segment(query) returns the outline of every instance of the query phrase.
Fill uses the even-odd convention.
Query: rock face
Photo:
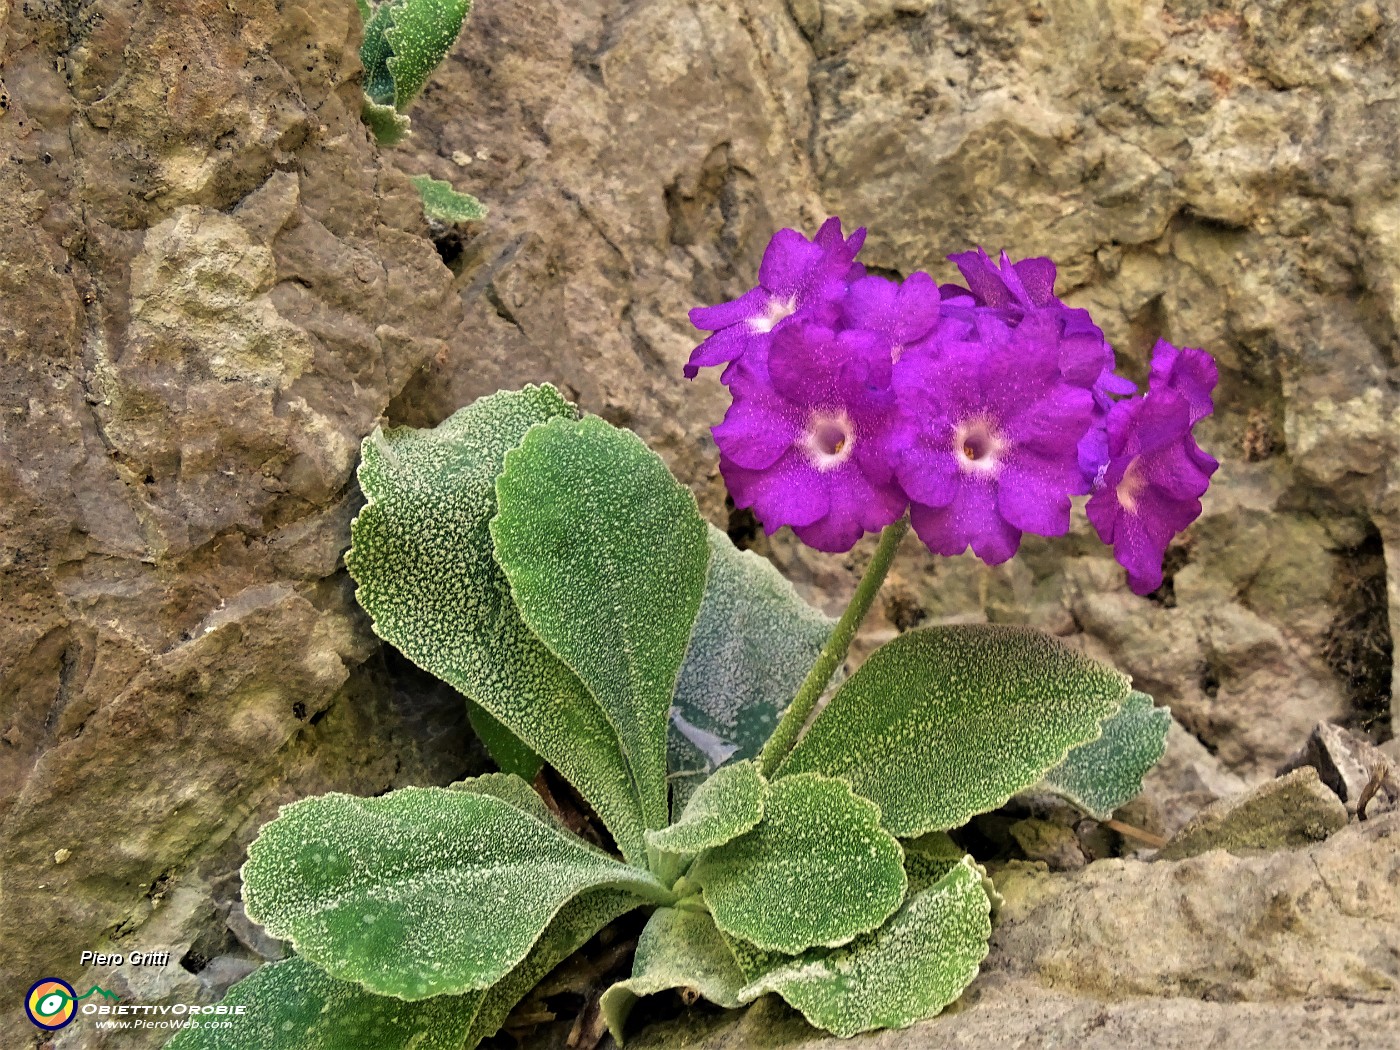
[[[0,984],[9,1003],[45,974],[157,995],[198,993],[204,963],[236,946],[221,917],[237,894],[242,847],[281,802],[333,787],[370,794],[401,783],[448,780],[463,773],[469,753],[459,700],[409,677],[391,683],[338,563],[357,498],[352,479],[360,439],[424,361],[444,351],[460,315],[449,272],[432,249],[413,188],[378,156],[359,120],[358,24],[344,2],[182,2],[0,5],[0,200],[0,337],[4,414],[0,424],[0,928],[5,930]],[[156,971],[82,971],[78,956],[83,951],[172,950],[171,964]],[[0,1044],[29,1045],[38,1032],[8,1009]]]
[[[250,954],[226,926],[244,844],[280,802],[330,788],[367,793],[462,775],[468,740],[456,699],[379,655],[338,564],[355,508],[356,445],[378,417],[424,425],[492,389],[545,379],[654,443],[717,523],[728,520],[708,427],[727,404],[716,378],[679,379],[694,338],[685,310],[743,291],[775,226],[813,228],[829,212],[870,227],[870,265],[951,277],[944,255],[976,243],[1059,260],[1062,294],[1092,309],[1138,380],[1157,336],[1212,350],[1224,377],[1204,443],[1223,461],[1200,521],[1169,553],[1169,584],[1142,600],[1083,527],[998,569],[906,549],[873,634],[944,620],[1026,621],[1066,637],[1128,670],[1224,765],[1200,782],[1204,802],[1232,774],[1257,782],[1287,757],[1320,719],[1390,732],[1394,624],[1400,623],[1400,14],[1376,0],[1163,1],[716,0],[712,3],[504,0],[481,4],[459,49],[428,85],[406,146],[380,154],[360,125],[354,6],[341,0],[97,0],[79,5],[0,2],[0,350],[4,355],[0,456],[0,961],[6,990],[51,973],[166,994],[214,995]],[[433,248],[404,172],[448,178],[492,208],[487,222]],[[752,540],[821,602],[840,602],[869,549],[840,560],[759,536]],[[1057,998],[1036,1008],[1105,1042],[1146,1030],[1138,1007]],[[186,962],[161,974],[79,972],[79,951],[177,949]],[[1247,1015],[1291,1017],[1299,1032],[1359,1032],[1390,1007],[1289,1008]],[[1161,1008],[1187,1025],[1233,1008]]]

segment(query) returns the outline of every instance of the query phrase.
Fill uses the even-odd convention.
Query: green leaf
[[[668,746],[673,812],[679,814],[697,785],[724,762],[757,757],[784,709],[789,705],[830,634],[834,621],[808,605],[771,563],[756,554],[736,549],[724,532],[711,526],[708,531],[711,558],[705,593],[676,689]]]
[[[515,774],[527,782],[532,782],[543,766],[543,760],[497,719],[478,704],[467,698],[467,718],[473,730],[501,772]]]
[[[408,134],[411,123],[408,117],[397,112],[392,106],[377,103],[366,94],[363,99],[361,116],[364,123],[369,126],[380,146],[391,146],[396,144]]]
[[[449,224],[477,221],[485,217],[487,210],[475,197],[455,190],[450,183],[423,174],[409,178],[420,194],[425,215],[430,219]]]
[[[1143,776],[1164,755],[1171,716],[1168,709],[1155,707],[1151,696],[1134,690],[1116,714],[1103,721],[1101,737],[1072,750],[1062,763],[1048,773],[1038,789],[1057,794],[1097,819],[1108,819],[1116,809],[1141,793]]]
[[[603,995],[600,1004],[603,1017],[615,1040],[621,1045],[627,1018],[639,997],[671,989],[689,989],[720,1006],[731,1009],[742,1004],[737,993],[747,982],[710,915],[702,910],[661,908],[653,913],[639,938],[630,979],[612,985]]]
[[[503,979],[483,993],[465,1041],[465,1050],[469,1050],[498,1031],[513,1008],[552,970],[581,947],[611,921],[645,902],[626,891],[604,889],[585,892],[564,907],[525,959]]]
[[[373,992],[413,1000],[489,987],[522,961],[563,906],[583,891],[598,887],[620,888],[650,900],[666,902],[672,895],[647,873],[620,863],[549,822],[527,814],[500,798],[465,790],[407,787],[373,799],[332,794],[287,805],[251,846],[243,871],[246,912],[274,936],[292,940],[299,953],[340,979],[357,981]]]
[[[958,826],[1034,784],[1064,759],[1069,750],[1097,737],[1100,721],[1118,711],[1130,689],[1130,679],[1039,632],[1024,628],[994,625],[964,625],[913,630],[880,647],[843,685],[779,769],[778,776],[814,771],[848,780],[856,792],[881,807],[886,828],[901,838]]]
[[[578,420],[558,418],[530,431],[508,455],[497,483],[499,510],[491,525],[497,556],[525,622],[583,681],[609,714],[632,770],[648,829],[667,826],[666,735],[671,700],[703,592],[709,556],[705,526],[691,492],[674,480],[660,458],[635,435],[593,416]]]
[[[455,44],[471,6],[470,0],[392,0],[392,23],[384,34],[393,52],[386,64],[394,82],[394,103],[401,112],[422,89],[428,78]]]
[[[548,823],[556,823],[556,818],[542,797],[527,783],[517,775],[502,773],[491,773],[451,783],[448,788],[482,795],[486,795],[503,800],[522,812]]]
[[[966,852],[944,832],[936,831],[902,843],[905,853],[905,868],[909,881],[908,895],[912,896],[930,887],[963,861]]]
[[[226,1028],[206,1024],[182,1029],[166,1044],[167,1050],[362,1050],[462,1050],[474,1012],[483,993],[476,992],[412,1002],[368,992],[356,983],[337,980],[302,956],[266,964],[230,988],[221,1003],[228,1007],[247,1006],[245,1014],[230,1017]]]
[[[657,849],[674,854],[694,854],[725,843],[757,826],[763,814],[763,796],[765,787],[754,762],[747,761],[721,768],[702,784],[692,796],[679,820],[663,830],[646,832],[647,843]]]
[[[391,27],[393,17],[392,4],[385,0],[364,21],[360,58],[364,71],[364,91],[370,102],[393,112],[394,94],[394,82],[386,61],[394,54],[385,33]]]
[[[767,992],[776,992],[813,1024],[844,1038],[878,1028],[901,1028],[934,1015],[957,998],[973,979],[988,951],[990,905],[977,867],[967,857],[930,888],[912,897],[882,928],[832,952],[814,952],[776,968],[740,991],[745,1001]]]
[[[373,15],[374,9],[368,0],[355,0],[357,9],[361,17],[362,25],[369,22]]]
[[[495,482],[507,453],[534,426],[552,418],[573,416],[576,410],[550,386],[494,394],[474,402],[434,429],[394,428],[365,440],[358,480],[368,502],[352,525],[353,546],[345,558],[361,604],[373,618],[375,632],[423,668],[465,693],[562,774],[592,805],[629,861],[645,857],[641,804],[614,728],[587,688],[526,626],[512,600],[509,585],[493,556],[488,522],[496,511]]]
[[[704,899],[721,930],[765,950],[795,954],[815,945],[836,946],[876,927],[896,909],[905,896],[906,881],[900,844],[880,827],[880,812],[874,804],[856,796],[844,782],[811,773],[773,781],[765,794],[763,819],[753,831],[700,855],[687,877],[702,887]]]

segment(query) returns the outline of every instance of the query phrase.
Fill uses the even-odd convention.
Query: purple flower
[[[1217,369],[1210,355],[1199,349],[1179,349],[1161,340],[1154,349],[1147,395],[1114,404],[1107,419],[1109,462],[1085,511],[1103,542],[1113,545],[1116,560],[1127,569],[1129,585],[1136,594],[1148,594],[1162,585],[1162,558],[1173,536],[1185,530],[1201,513],[1200,499],[1219,464],[1196,444],[1192,432],[1194,424],[1214,410],[1211,393],[1217,381]]]
[[[877,333],[887,340],[892,361],[897,360],[908,347],[920,341],[932,332],[940,320],[940,292],[933,279],[927,273],[915,272],[900,283],[875,275],[862,276],[850,284],[848,293],[841,305],[841,320],[847,327]]]
[[[890,384],[890,354],[884,337],[856,328],[839,332],[818,324],[791,324],[775,332],[766,359],[761,356],[734,376],[730,387],[734,400],[724,420],[712,430],[721,453],[720,469],[737,507],[752,509],[769,534],[787,524],[806,545],[828,552],[848,551],[865,532],[877,531],[901,517],[907,502],[892,478],[889,436],[895,413]]]
[[[1077,448],[1091,425],[1094,408],[1091,391],[1066,379],[1061,368],[1061,358],[1074,355],[1062,318],[1055,311],[1036,311],[1014,326],[991,311],[979,313],[971,324],[945,324],[932,340],[902,355],[893,373],[901,418],[895,441],[901,447],[896,476],[911,502],[911,520],[916,532],[931,550],[950,557],[968,548],[988,564],[999,564],[1015,553],[1023,532],[1060,536],[1069,530],[1070,496],[1089,491],[1089,481],[1080,468]]]
[[[683,371],[687,378],[694,378],[702,367],[731,363],[720,379],[727,384],[734,378],[737,363],[764,354],[776,332],[790,324],[815,320],[829,324],[835,321],[836,304],[846,293],[849,282],[863,276],[865,270],[853,261],[864,241],[866,229],[858,229],[848,238],[843,237],[839,217],[828,219],[811,242],[795,229],[780,229],[770,241],[759,269],[759,285],[734,301],[690,310],[689,318],[696,328],[712,332],[693,352]]]
[[[1013,263],[1005,251],[1000,256],[1000,267],[992,261],[981,247],[974,250],[947,256],[961,271],[968,288],[948,284],[943,289],[944,298],[970,297],[975,305],[997,308],[1016,308],[1027,311],[1042,307],[1063,305],[1054,295],[1056,267],[1050,259],[1042,257],[1027,258]]]
[[[1104,469],[1107,459],[1106,418],[1115,398],[1135,393],[1135,384],[1116,374],[1114,352],[1086,309],[1069,307],[1053,294],[1057,270],[1050,258],[1036,257],[1013,262],[1004,251],[997,265],[982,248],[948,256],[960,269],[968,288],[947,284],[940,290],[952,313],[965,316],[980,309],[993,309],[1013,324],[1037,312],[1054,311],[1060,315],[1064,326],[1060,352],[1062,372],[1068,381],[1093,392],[1095,408],[1093,422],[1080,444],[1079,457],[1081,469],[1091,481]]]

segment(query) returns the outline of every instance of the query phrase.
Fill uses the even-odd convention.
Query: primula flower
[[[997,265],[981,248],[948,256],[957,266],[968,286],[946,285],[940,291],[954,312],[983,309],[996,310],[1012,324],[1041,311],[1055,311],[1062,317],[1064,337],[1061,343],[1062,370],[1066,380],[1092,390],[1095,406],[1094,421],[1078,448],[1081,469],[1092,482],[1108,462],[1106,420],[1115,398],[1135,393],[1135,384],[1116,374],[1114,352],[1086,309],[1070,307],[1055,296],[1056,265],[1048,258],[1034,257],[1013,262],[1004,251]]]
[[[978,315],[973,323],[945,326],[932,341],[903,355],[893,373],[901,417],[895,441],[902,447],[895,474],[911,502],[911,522],[922,541],[936,553],[952,556],[970,547],[987,564],[1000,564],[1016,552],[1023,531],[1054,536],[1068,531],[1071,495],[1089,491],[1089,482],[1078,465],[1078,446],[1092,423],[1094,407],[1090,391],[1065,379],[1059,364],[1067,341],[1062,318],[1050,311],[1030,315],[1014,327],[991,312]]]
[[[890,354],[884,337],[863,330],[836,331],[817,324],[796,324],[775,332],[769,352],[735,375],[730,387],[734,400],[724,420],[712,430],[721,453],[720,469],[737,507],[752,509],[769,534],[787,524],[806,545],[828,552],[848,551],[865,532],[880,530],[901,517],[907,502],[892,478],[889,436],[895,413],[890,384]]]
[[[927,273],[915,272],[899,283],[877,275],[864,276],[850,283],[848,294],[841,305],[841,321],[847,327],[878,333],[888,340],[891,361],[897,360],[907,348],[929,335],[938,323],[940,316],[940,292],[933,279]]]
[[[1113,545],[1116,560],[1127,570],[1129,585],[1136,594],[1148,594],[1162,585],[1162,558],[1171,539],[1192,523],[1202,511],[1200,500],[1219,464],[1196,444],[1192,432],[1194,424],[1213,410],[1212,391],[1217,381],[1217,369],[1210,355],[1199,349],[1179,349],[1161,340],[1154,349],[1148,393],[1141,398],[1115,403],[1108,418],[1109,461],[1085,512],[1104,543]]]
[[[720,381],[730,384],[740,362],[764,355],[775,333],[790,324],[812,321],[833,324],[838,302],[846,293],[849,282],[864,276],[864,268],[853,262],[865,239],[865,228],[858,229],[848,238],[843,237],[839,217],[828,218],[811,242],[795,229],[780,229],[769,242],[759,270],[759,285],[734,301],[692,309],[688,315],[694,327],[713,333],[694,350],[683,371],[687,378],[694,378],[702,367],[729,363]]]

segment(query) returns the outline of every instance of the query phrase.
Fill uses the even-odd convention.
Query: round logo
[[[42,1029],[55,1030],[65,1027],[73,1020],[76,1012],[76,992],[70,984],[58,978],[43,978],[30,988],[26,1000],[26,1011],[32,1023]]]

